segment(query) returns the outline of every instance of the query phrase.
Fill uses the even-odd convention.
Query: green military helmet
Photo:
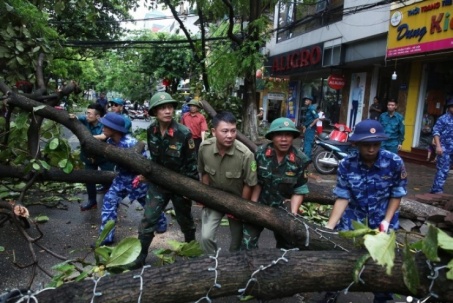
[[[288,132],[292,134],[293,134],[294,139],[300,136],[300,132],[296,127],[293,121],[288,118],[282,118],[275,119],[271,124],[269,129],[265,136],[267,139],[272,140],[272,136],[274,133],[281,132]]]
[[[201,103],[196,100],[192,99],[187,103],[188,106],[192,105],[196,106],[201,109],[202,107]]]
[[[176,109],[178,102],[171,97],[171,95],[165,92],[159,92],[155,94],[151,98],[150,102],[149,113],[152,117],[154,115],[153,113],[153,109],[161,105],[169,103],[172,103],[174,108]]]

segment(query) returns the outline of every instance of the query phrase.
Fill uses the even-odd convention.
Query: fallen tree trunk
[[[230,254],[218,257],[216,266],[215,260],[207,258],[197,258],[158,268],[145,268],[141,276],[143,280],[143,292],[140,297],[143,302],[170,303],[195,301],[205,296],[214,282],[222,286],[212,290],[208,295],[210,299],[238,294],[238,289],[245,288],[255,270],[262,268],[255,276],[256,280],[247,287],[246,293],[260,299],[267,299],[287,297],[302,292],[344,290],[353,280],[352,270],[357,260],[364,252],[345,253],[341,252],[311,252],[290,251],[285,254],[281,251],[269,249]],[[353,284],[349,291],[371,292],[391,292],[406,295],[410,294],[403,281],[402,258],[397,256],[391,278],[385,274],[385,269],[369,259],[361,276],[365,284]],[[102,294],[96,297],[95,302],[136,302],[140,294],[140,270],[116,275],[106,276],[97,281],[95,292]],[[76,283],[68,283],[54,290],[48,290],[35,296],[40,303],[61,302],[89,302],[93,295],[95,283],[91,279]],[[432,290],[439,296],[436,300],[444,302],[453,300],[453,283],[446,282],[445,269],[440,271]],[[421,285],[417,290],[416,297],[425,297],[430,293],[429,288],[431,280],[427,278],[431,273],[424,258],[420,255],[416,263],[421,281]],[[284,255],[288,262],[278,259]],[[218,276],[215,281],[216,272],[209,268],[216,268]]]
[[[145,176],[148,180],[178,194],[183,195],[195,201],[200,202],[209,207],[225,213],[231,213],[236,217],[252,224],[259,225],[277,232],[288,237],[298,247],[302,249],[320,250],[341,249],[349,251],[355,249],[352,241],[342,238],[337,235],[325,230],[321,226],[312,224],[300,218],[294,218],[287,212],[255,203],[205,185],[195,180],[183,176],[144,158],[140,153],[132,149],[122,149],[96,140],[82,123],[77,120],[70,119],[67,112],[57,110],[52,107],[44,106],[40,103],[10,92],[8,96],[11,104],[23,109],[53,120],[65,126],[78,137],[82,148],[89,154],[101,156],[111,161],[128,168],[132,171]],[[305,201],[333,203],[333,197],[330,189],[326,191],[322,185],[313,184],[310,196],[306,197]],[[419,237],[411,236],[411,242],[419,239]],[[0,83],[0,89],[5,91],[5,86]]]
[[[103,184],[111,182],[117,173],[110,171],[81,170],[74,170],[68,174],[62,171],[61,169],[52,168],[49,170],[44,170],[36,180],[38,182],[46,181],[50,181],[72,183],[94,183]],[[24,166],[16,166],[4,165],[0,164],[0,178],[13,178],[18,179],[23,181],[27,181],[31,178],[31,174],[25,172]]]

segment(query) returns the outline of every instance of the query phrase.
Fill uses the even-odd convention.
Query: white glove
[[[379,231],[382,232],[387,232],[389,227],[389,222],[388,222],[385,220],[384,220],[380,223],[379,227]]]

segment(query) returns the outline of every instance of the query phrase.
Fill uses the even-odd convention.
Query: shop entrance
[[[425,64],[423,82],[420,91],[421,100],[425,101],[419,103],[419,111],[418,124],[416,128],[418,136],[414,143],[417,148],[425,149],[432,143],[432,128],[437,120],[446,110],[445,105],[447,100],[453,97],[453,60],[449,60],[451,61],[435,62]]]

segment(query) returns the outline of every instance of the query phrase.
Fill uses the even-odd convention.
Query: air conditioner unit
[[[327,9],[328,1],[329,0],[321,0],[316,3],[316,13],[319,13],[325,11]]]

